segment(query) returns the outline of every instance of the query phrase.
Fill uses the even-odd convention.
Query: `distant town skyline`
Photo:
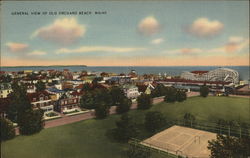
[[[45,2],[37,1],[24,1],[20,2],[16,1],[1,2],[1,66],[19,66],[72,65],[103,66],[212,66],[226,66],[249,65],[249,1],[156,1],[138,2],[127,1],[113,2],[91,1],[80,2],[76,1],[72,2],[66,1],[57,2],[49,1]],[[32,15],[31,12],[40,12],[40,15]]]

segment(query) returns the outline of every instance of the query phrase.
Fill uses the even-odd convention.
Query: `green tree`
[[[39,109],[35,110],[29,109],[23,112],[18,115],[18,120],[19,130],[21,134],[26,135],[30,135],[39,132],[43,129],[44,125],[43,114],[43,110]]]
[[[200,96],[205,97],[207,97],[209,93],[209,88],[205,85],[204,85],[200,87]]]
[[[0,79],[1,83],[8,83],[12,81],[12,79],[10,75],[0,75]]]
[[[129,99],[125,97],[124,97],[117,106],[116,111],[118,114],[121,114],[129,111],[132,104],[132,101]]]
[[[107,117],[109,113],[110,106],[105,103],[104,101],[99,101],[101,102],[96,103],[95,111],[95,115],[97,119],[103,119]]]
[[[240,138],[222,135],[217,135],[217,139],[209,141],[208,142],[208,149],[211,150],[211,158],[247,158],[250,154],[250,139],[249,137],[245,138]]]
[[[125,95],[123,89],[119,87],[115,86],[113,86],[110,91],[110,93],[112,100],[112,105],[115,106],[119,105],[122,100],[124,99]]]
[[[87,83],[83,84],[82,92],[83,90],[84,92],[93,90],[90,83]]]
[[[36,90],[37,92],[44,91],[46,88],[46,86],[44,82],[40,81],[39,81],[34,85],[36,86]]]
[[[80,100],[80,104],[81,108],[90,109],[94,109],[95,107],[94,101],[94,97],[93,92],[86,91],[86,93],[82,96]]]
[[[105,102],[105,104],[108,104],[106,105],[111,106],[112,102],[112,99],[108,90],[106,89],[96,89],[93,91],[94,99],[94,104],[98,104],[100,102]]]
[[[184,117],[184,121],[185,125],[189,126],[193,127],[192,126],[195,122],[195,116],[189,113],[185,113],[183,119]]]
[[[146,148],[139,146],[133,145],[131,144],[128,149],[127,152],[127,157],[130,158],[149,158],[151,157],[151,153],[150,150],[149,150]]]
[[[152,92],[151,95],[153,97],[158,97],[166,95],[167,87],[166,87],[162,84],[158,84]]]
[[[185,91],[183,90],[177,90],[176,95],[176,100],[179,102],[181,102],[187,99],[187,96]]]
[[[7,140],[11,139],[15,137],[15,129],[12,122],[9,120],[4,118],[0,118],[0,119],[1,135],[0,133],[1,137],[1,141]]]
[[[162,128],[166,124],[166,120],[162,113],[157,111],[154,111],[146,113],[145,120],[145,126],[148,131],[153,132],[154,132]]]
[[[119,141],[124,142],[128,142],[129,139],[137,136],[138,135],[138,131],[137,126],[133,121],[131,117],[126,113],[121,116],[120,121],[119,119],[116,123],[117,128],[114,131],[114,138]]]
[[[140,95],[137,99],[138,109],[149,109],[152,105],[152,100],[151,96],[143,93],[143,94]]]
[[[167,87],[166,94],[164,98],[164,101],[167,102],[175,102],[176,101],[176,97],[177,89],[173,87]]]
[[[6,112],[7,116],[7,118],[11,120],[13,122],[17,122],[17,120],[18,114],[28,109],[32,108],[32,105],[30,103],[28,98],[26,94],[26,87],[22,85],[20,85],[16,82],[15,81],[12,85],[12,93],[9,94],[10,99],[10,103],[8,108]]]

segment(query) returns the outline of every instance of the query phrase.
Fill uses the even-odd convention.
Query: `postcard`
[[[191,0],[141,1],[118,0],[114,1],[55,1],[1,1],[1,59],[0,82],[1,148],[1,158],[8,158],[178,158],[190,157],[201,158],[220,158],[225,157],[240,158],[250,158],[250,127],[249,42],[249,1],[237,1],[229,0],[217,1],[209,0],[195,1]]]

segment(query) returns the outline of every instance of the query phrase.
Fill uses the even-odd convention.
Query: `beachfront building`
[[[0,98],[7,98],[8,94],[10,94],[12,91],[11,84],[9,83],[1,83],[0,86]]]
[[[239,73],[236,71],[232,69],[226,68],[219,68],[214,70],[208,71],[195,71],[187,72],[187,71],[182,73],[181,76],[182,79],[198,81],[207,81],[224,82],[229,82],[234,84],[238,84],[239,82]]]

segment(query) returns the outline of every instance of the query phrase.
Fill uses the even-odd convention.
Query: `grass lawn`
[[[117,115],[113,115],[103,120],[95,120],[95,119],[83,121],[67,125],[46,129],[39,133],[31,136],[19,136],[12,140],[5,142],[1,145],[3,158],[122,158],[128,145],[117,143],[109,139],[106,135],[107,130],[115,128],[115,121],[121,116]],[[215,121],[220,118],[228,120],[240,120],[243,122],[249,122],[249,99],[245,98],[223,97],[209,97],[207,98],[193,97],[182,103],[170,103],[172,104],[160,103],[153,106],[150,111],[158,110],[165,114],[168,119],[182,119],[185,112],[188,112],[194,114],[197,120],[204,121]],[[144,114],[148,111],[134,110],[129,112],[138,123],[143,123],[144,119]],[[149,134],[143,130],[141,137],[147,137]]]

